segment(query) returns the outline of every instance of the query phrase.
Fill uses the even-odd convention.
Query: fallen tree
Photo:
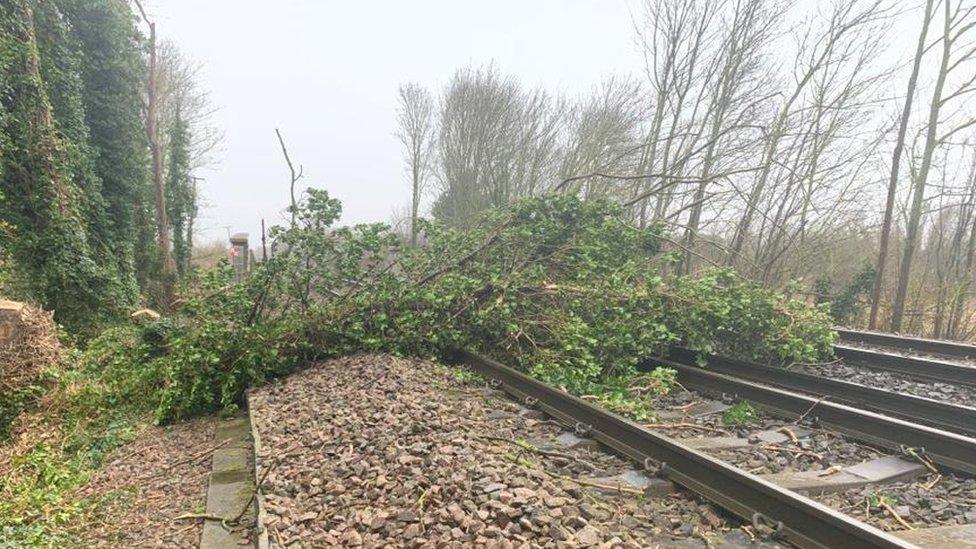
[[[577,197],[557,195],[530,198],[487,214],[472,229],[460,231],[429,223],[423,225],[426,246],[405,249],[388,227],[379,224],[332,228],[342,208],[324,192],[313,190],[300,206],[294,225],[271,232],[275,255],[240,285],[228,287],[229,273],[220,270],[210,273],[201,286],[187,292],[181,329],[168,332],[167,353],[157,360],[164,392],[159,407],[159,419],[178,418],[236,403],[247,387],[291,370],[306,360],[365,350],[429,357],[441,356],[458,346],[486,353],[575,392],[587,392],[633,375],[640,358],[660,354],[675,342],[705,353],[716,352],[767,363],[808,362],[828,355],[834,336],[827,307],[811,305],[742,280],[732,270],[717,270],[697,278],[661,274],[678,258],[662,251],[660,228],[640,229],[625,221],[616,205],[602,201],[581,202]]]

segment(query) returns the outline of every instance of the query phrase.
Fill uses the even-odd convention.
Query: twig
[[[582,459],[572,455],[559,452],[543,450],[529,443],[502,437],[490,436],[485,435],[480,438],[488,440],[505,442],[516,446],[521,449],[540,455],[548,457],[560,458],[578,462],[584,465],[592,471],[598,470],[596,466]]]
[[[226,521],[226,517],[219,515],[210,514],[206,513],[187,513],[179,516],[173,518],[173,520],[179,520],[200,519],[211,520],[223,522]]]
[[[814,452],[800,449],[787,448],[773,444],[767,444],[761,448],[775,451],[788,452],[798,456],[804,455],[812,457],[820,461],[824,459],[823,456]]]
[[[577,484],[606,490],[610,490],[635,495],[643,495],[645,491],[628,487],[621,485],[614,486],[585,480],[586,479],[578,479],[562,475],[551,473],[543,469],[542,471],[551,477],[572,482]]]
[[[824,470],[818,474],[818,477],[824,477],[832,475],[841,471],[843,467],[838,465],[834,465]]]
[[[281,147],[281,149],[289,169],[291,178],[290,183],[291,217],[291,224],[293,228],[296,222],[297,210],[297,203],[295,195],[295,183],[301,179],[303,175],[303,168],[301,165],[297,174],[290,158],[280,131],[276,127],[275,132]]]
[[[268,475],[274,468],[278,462],[274,460],[263,473],[247,501],[238,514],[229,522],[236,523],[239,521],[255,499],[260,490],[262,490],[263,484]]]
[[[796,434],[792,430],[787,427],[781,427],[778,431],[782,433],[787,435],[791,440],[793,444],[798,444],[799,440]]]
[[[194,524],[191,524],[186,527],[179,530],[170,535],[171,537],[175,537],[187,531],[196,527],[198,525]]]
[[[725,434],[727,432],[722,429],[685,422],[680,422],[676,423],[652,423],[642,424],[642,426],[649,428],[682,428],[697,429],[719,433]]]
[[[278,464],[276,460],[265,470],[248,499],[240,511],[234,516],[223,516],[204,513],[188,513],[176,517],[172,520],[180,520],[199,519],[219,521],[223,527],[227,530],[231,529],[230,525],[238,523],[251,505],[271,470]]]
[[[937,474],[934,480],[927,484],[923,485],[924,490],[929,490],[931,489],[941,480],[942,476],[941,474]]]
[[[520,454],[519,456],[510,456],[514,463],[529,468],[536,469],[550,477],[575,483],[580,485],[635,495],[643,495],[645,491],[620,485],[614,486],[557,474],[548,471],[543,467],[521,458],[520,456],[523,451],[532,451],[523,445],[518,445]]]
[[[798,424],[806,418],[817,406],[829,397],[825,395],[821,397],[802,414],[793,422],[794,426]]]
[[[698,400],[693,402],[680,406],[672,408],[673,410],[677,410],[683,412],[685,412],[690,409],[699,404]]]
[[[227,517],[205,513],[187,513],[174,518],[175,521],[181,520],[200,519],[218,521],[225,530],[230,531],[231,529]]]
[[[878,505],[884,509],[893,516],[893,518],[908,530],[914,530],[915,528],[904,520],[890,505],[887,501],[881,500]]]
[[[904,453],[915,459],[924,465],[928,469],[933,473],[938,474],[940,473],[930,459],[920,453],[915,449],[911,447],[904,448]]]
[[[166,467],[161,473],[168,471],[176,467],[189,463],[195,463],[203,457],[212,453],[229,443],[232,439],[226,439],[212,447],[186,458]]]

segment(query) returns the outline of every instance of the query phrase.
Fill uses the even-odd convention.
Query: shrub
[[[832,328],[828,305],[812,306],[804,302],[784,296],[753,282],[742,280],[731,269],[721,269],[710,272],[699,278],[677,277],[671,280],[671,289],[666,292],[671,298],[671,306],[682,313],[674,315],[671,321],[684,346],[703,353],[717,353],[748,360],[764,362],[810,362],[830,354],[836,335]]]

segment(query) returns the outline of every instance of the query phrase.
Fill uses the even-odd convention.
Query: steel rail
[[[906,356],[899,354],[842,345],[834,345],[835,356],[874,369],[895,372],[918,378],[950,383],[976,386],[976,367],[968,366],[926,358]]]
[[[934,462],[953,470],[971,475],[976,474],[976,439],[868,411],[772,387],[668,360],[651,359],[647,362],[677,369],[679,383],[685,387],[707,392],[730,395],[759,405],[775,414],[791,417],[813,417],[823,425],[858,440],[880,447],[895,451],[911,448],[924,452]]]
[[[833,402],[840,402],[860,408],[864,408],[945,430],[961,433],[971,436],[976,435],[976,408],[956,405],[927,398],[913,396],[811,374],[790,371],[782,368],[770,367],[711,354],[707,359],[707,370],[791,390],[828,398]],[[674,348],[668,356],[670,360],[688,365],[694,365],[697,357],[695,353],[686,349]]]
[[[915,547],[906,541],[867,525],[808,498],[799,495],[688,447],[494,361],[465,351],[458,351],[459,358],[471,368],[501,386],[506,392],[539,408],[562,423],[587,433],[600,442],[650,468],[656,467],[658,473],[736,515],[760,524],[774,524],[782,537],[801,547],[833,548],[838,547]]]
[[[907,336],[875,332],[855,330],[844,328],[835,328],[841,341],[867,344],[948,356],[976,359],[976,345],[959,342]]]

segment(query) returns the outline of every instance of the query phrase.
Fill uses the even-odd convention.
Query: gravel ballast
[[[880,457],[883,453],[875,449],[848,439],[834,432],[814,427],[808,420],[798,425],[794,422],[771,416],[757,406],[754,420],[745,426],[731,426],[723,423],[723,414],[719,412],[698,416],[688,415],[648,426],[670,437],[683,440],[712,437],[737,437],[749,440],[750,445],[731,449],[705,449],[704,451],[753,474],[770,474],[827,469],[853,465]],[[654,402],[659,415],[669,414],[673,416],[696,404],[713,403],[719,405],[720,401],[694,391],[676,390]],[[785,436],[794,435],[799,427],[811,431],[794,442],[766,443],[756,437],[760,432],[782,432]],[[725,403],[731,405],[736,400],[726,397]]]
[[[269,540],[273,547],[363,546],[534,547],[612,546],[616,547],[697,546],[729,536],[748,542],[748,535],[715,508],[682,491],[647,498],[634,488],[610,491],[601,479],[629,470],[632,464],[589,444],[575,447],[548,446],[563,432],[562,428],[479,383],[464,383],[457,371],[427,362],[380,355],[357,355],[318,364],[298,374],[250,393],[252,419],[262,441],[261,458]]]
[[[907,530],[906,525],[919,529],[968,524],[976,524],[976,479],[958,477],[951,474],[944,475],[928,475],[921,479],[860,488],[817,498],[826,504],[843,511],[856,518],[886,531]],[[890,511],[876,504],[882,499],[889,504]],[[898,519],[893,516],[892,512],[897,513]]]
[[[976,407],[976,388],[916,378],[903,374],[874,369],[856,363],[842,362],[824,364],[797,366],[796,371],[835,379],[912,396],[927,398],[961,406]]]
[[[929,473],[910,481],[875,484],[814,497],[819,501],[850,516],[886,531],[899,531],[976,523],[976,479],[959,477],[952,474]],[[807,424],[810,432],[795,444],[765,445],[757,441],[747,447],[707,452],[742,469],[761,475],[784,472],[827,470],[836,466],[850,466],[890,454],[849,440],[838,434]],[[732,427],[722,424],[720,413],[697,417],[683,417],[676,423],[682,427],[662,429],[670,437],[686,439],[711,436],[736,436],[749,439],[751,444],[758,432],[799,428],[792,422],[784,422],[759,411],[755,421],[747,427]],[[671,413],[685,409],[690,405],[708,402],[709,398],[694,392],[675,391],[656,402],[659,413]],[[891,509],[877,505],[883,499]],[[833,368],[850,368],[837,363]]]

